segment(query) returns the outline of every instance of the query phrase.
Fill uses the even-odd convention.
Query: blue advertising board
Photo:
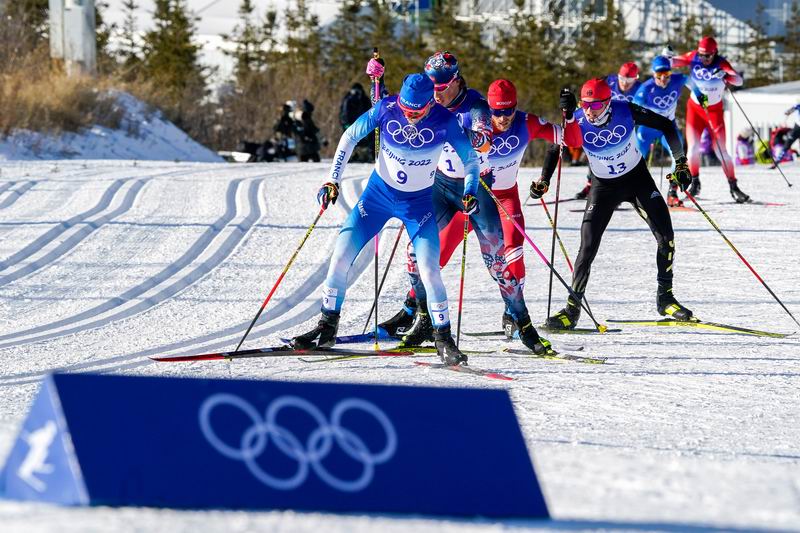
[[[128,505],[178,508],[275,509],[339,512],[368,512],[463,516],[548,518],[548,512],[507,391],[500,390],[121,376],[81,374],[57,374],[46,378],[0,474],[0,493],[6,498],[43,501],[71,505]]]

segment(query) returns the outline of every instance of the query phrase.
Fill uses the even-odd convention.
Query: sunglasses
[[[515,112],[517,107],[510,107],[512,108],[498,109],[491,108],[491,115],[498,117],[507,117],[512,116]]]
[[[620,76],[618,77],[619,81],[624,82],[630,84],[634,83],[637,79],[636,77],[626,77]]]
[[[655,78],[669,78],[671,75],[671,71],[662,71],[660,72],[656,72],[654,75]]]
[[[698,53],[698,56],[702,58],[708,59],[714,57],[715,54],[713,53],[706,54],[700,53]]]
[[[449,82],[442,84],[434,84],[434,91],[437,92],[442,92],[446,90],[457,80],[458,76],[454,74],[454,76]]]
[[[589,110],[589,109],[597,111],[602,109],[610,99],[609,97],[608,99],[595,101],[581,101],[581,107],[585,110]]]
[[[419,109],[414,109],[406,107],[400,104],[399,106],[404,115],[407,119],[412,120],[418,119],[422,117],[427,113],[431,106],[432,102],[428,102],[425,106]]]

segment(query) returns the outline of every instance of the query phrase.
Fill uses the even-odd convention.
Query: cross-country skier
[[[692,175],[692,183],[688,190],[693,195],[699,195],[701,187],[699,178],[700,162],[700,138],[704,129],[708,129],[712,137],[715,152],[721,163],[729,184],[730,192],[736,203],[747,203],[751,198],[739,189],[735,173],[733,161],[727,151],[723,104],[722,98],[727,85],[742,86],[743,78],[723,56],[719,55],[717,43],[713,37],[707,36],[700,39],[696,50],[676,56],[669,46],[665,48],[664,55],[671,58],[673,68],[688,67],[691,80],[699,92],[692,92],[691,97],[687,103],[686,120],[686,132],[690,170]]]
[[[478,209],[477,193],[479,173],[476,155],[455,116],[433,101],[433,82],[424,74],[411,74],[405,78],[399,95],[383,98],[346,130],[337,147],[327,182],[320,188],[317,198],[324,207],[336,202],[339,192],[339,181],[351,154],[358,141],[380,127],[380,147],[378,160],[362,195],[340,230],[323,288],[322,315],[316,328],[291,340],[294,348],[331,347],[335,342],[341,307],[344,300],[349,270],[363,246],[376,235],[390,218],[395,217],[403,222],[416,251],[418,271],[428,290],[427,312],[432,325],[432,334],[438,352],[444,363],[450,365],[465,364],[468,358],[458,350],[451,335],[447,295],[440,276],[438,227],[435,223],[432,190],[436,165],[445,143],[451,147],[451,157],[463,162],[465,177],[461,196],[458,200],[466,212],[475,213]]]
[[[563,141],[568,146],[581,147],[580,129],[573,117],[577,104],[575,96],[567,88],[560,93],[560,106],[565,115],[566,127],[563,132],[561,125],[554,125],[535,115],[517,109],[517,92],[513,83],[506,79],[497,79],[488,87],[487,98],[492,115],[493,137],[488,159],[495,179],[492,190],[508,214],[523,228],[524,222],[517,182],[517,175],[529,143],[536,138],[559,144]],[[501,219],[505,246],[506,270],[524,286],[525,268],[523,257],[524,237],[504,215]],[[440,264],[445,265],[463,238],[463,222],[456,216],[440,234],[441,252]],[[542,197],[549,189],[549,178],[531,182],[530,195],[536,199]],[[510,339],[516,328],[512,315],[507,310],[502,317],[503,330]],[[543,171],[544,175],[551,176],[557,163],[558,149],[548,152],[544,167],[550,167],[550,171]]]
[[[666,138],[676,161],[674,176],[683,189],[691,183],[691,176],[676,127],[669,119],[632,103],[613,101],[610,88],[603,78],[588,80],[581,89],[581,105],[575,116],[582,133],[583,148],[587,155],[594,177],[581,228],[581,241],[573,275],[572,288],[578,298],[582,298],[588,282],[591,265],[597,253],[602,236],[617,206],[622,202],[631,202],[649,226],[658,243],[656,259],[658,273],[657,308],[660,315],[669,315],[679,320],[688,320],[693,313],[677,301],[672,293],[674,237],[669,211],[650,174],[638,148],[635,137],[635,126],[644,126],[654,128],[662,132]],[[547,319],[547,327],[555,329],[573,329],[577,323],[581,312],[580,302],[570,296],[564,309]]]
[[[544,353],[551,347],[547,339],[541,339],[532,323],[526,306],[520,281],[506,268],[505,248],[502,225],[496,204],[481,185],[474,191],[465,191],[465,168],[450,147],[444,146],[435,174],[433,199],[438,227],[442,231],[466,206],[476,233],[483,258],[491,277],[497,283],[506,308],[514,320],[524,345],[536,353]],[[492,134],[491,114],[487,102],[477,91],[469,88],[460,73],[456,56],[444,50],[429,57],[425,64],[425,72],[434,83],[434,99],[454,114],[469,137],[473,148],[480,159],[482,179],[491,187],[492,178],[487,156],[491,148]],[[431,338],[431,320],[424,305],[428,298],[425,285],[417,268],[416,247],[409,246],[407,266],[413,292],[408,295],[403,309],[382,325],[390,334],[409,324],[413,316],[413,323],[405,332],[403,344],[409,346],[418,345]],[[480,210],[472,208],[474,202],[480,202]]]
[[[791,131],[787,134],[783,143],[779,150],[776,150],[775,161],[782,161],[783,157],[789,150],[791,146],[796,140],[800,139],[800,104],[798,104],[786,110],[785,115],[788,116],[795,114],[795,124]]]
[[[625,62],[620,68],[617,74],[611,74],[606,77],[606,81],[611,89],[612,93],[612,100],[632,102],[641,84],[638,78],[639,74],[639,69],[635,62]],[[583,189],[576,194],[575,199],[582,200],[588,196],[592,181],[591,169],[587,177],[587,182]]]
[[[693,85],[689,77],[681,73],[672,73],[670,59],[665,56],[656,56],[652,63],[653,77],[643,83],[637,91],[633,101],[636,104],[651,110],[671,120],[677,129],[675,118],[676,111],[683,87],[687,86],[699,95],[699,91]],[[641,125],[636,131],[638,146],[643,158],[647,159],[653,142],[657,139],[661,139],[662,146],[672,155],[668,144],[661,131]],[[670,187],[667,201],[668,207],[684,205],[677,195],[677,186]]]

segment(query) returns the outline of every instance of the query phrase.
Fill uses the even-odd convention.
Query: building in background
[[[49,0],[50,48],[51,58],[64,60],[66,72],[70,75],[96,75],[95,0]]]

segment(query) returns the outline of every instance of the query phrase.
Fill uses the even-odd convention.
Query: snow
[[[199,144],[161,115],[160,111],[149,109],[147,105],[126,92],[110,91],[116,101],[114,105],[123,112],[120,128],[116,129],[95,125],[76,133],[68,132],[49,134],[24,130],[14,130],[6,138],[0,138],[0,160],[49,160],[76,159],[99,160],[159,160],[170,161],[219,162],[223,159],[211,150]]]
[[[276,163],[259,165],[107,161],[18,161],[3,164],[0,185],[0,458],[6,457],[43,375],[54,370],[127,374],[505,388],[509,391],[554,520],[547,522],[465,520],[284,512],[185,512],[151,509],[68,508],[0,501],[2,531],[397,531],[496,531],[512,529],[588,531],[748,531],[756,529],[800,530],[800,343],[795,336],[780,340],[692,329],[623,327],[623,333],[601,336],[549,336],[555,345],[582,343],[587,354],[610,357],[606,366],[530,359],[500,352],[506,342],[462,337],[464,347],[494,353],[471,358],[472,365],[514,376],[512,383],[419,368],[403,358],[361,360],[315,365],[279,358],[249,359],[230,363],[156,364],[147,355],[189,354],[234,347],[316,214],[315,193],[326,174],[327,164]],[[703,169],[700,203],[795,316],[800,316],[800,287],[797,282],[800,187],[788,188],[775,170],[738,168],[741,189],[757,199],[786,206],[732,205],[720,168]],[[788,333],[799,329],[698,212],[673,212],[676,233],[675,296],[703,319]],[[632,210],[616,212],[595,262],[586,297],[598,319],[658,318],[655,309],[655,243],[646,225]],[[341,201],[322,218],[244,346],[268,345],[309,328],[318,314],[321,286],[339,226],[363,187],[369,166],[349,165]],[[474,236],[469,239],[463,330],[498,329],[503,306],[484,269]],[[372,302],[371,245],[355,264],[339,332],[360,332]],[[527,247],[526,300],[537,322],[547,313],[547,270]],[[395,258],[379,304],[382,319],[395,313],[407,288],[402,257]],[[579,240],[580,202],[564,202],[559,207],[560,234],[574,260]],[[539,247],[549,254],[551,236],[541,206],[525,207],[526,228]],[[569,196],[583,186],[584,168],[564,168],[561,196]],[[459,252],[443,274],[454,310],[458,294]],[[381,268],[386,264],[399,224],[392,220],[382,237]],[[520,179],[523,191],[540,169],[523,169]],[[565,290],[554,286],[553,312],[564,304]],[[785,168],[790,181],[800,184],[800,165]],[[557,255],[556,265],[566,277],[566,263]]]

